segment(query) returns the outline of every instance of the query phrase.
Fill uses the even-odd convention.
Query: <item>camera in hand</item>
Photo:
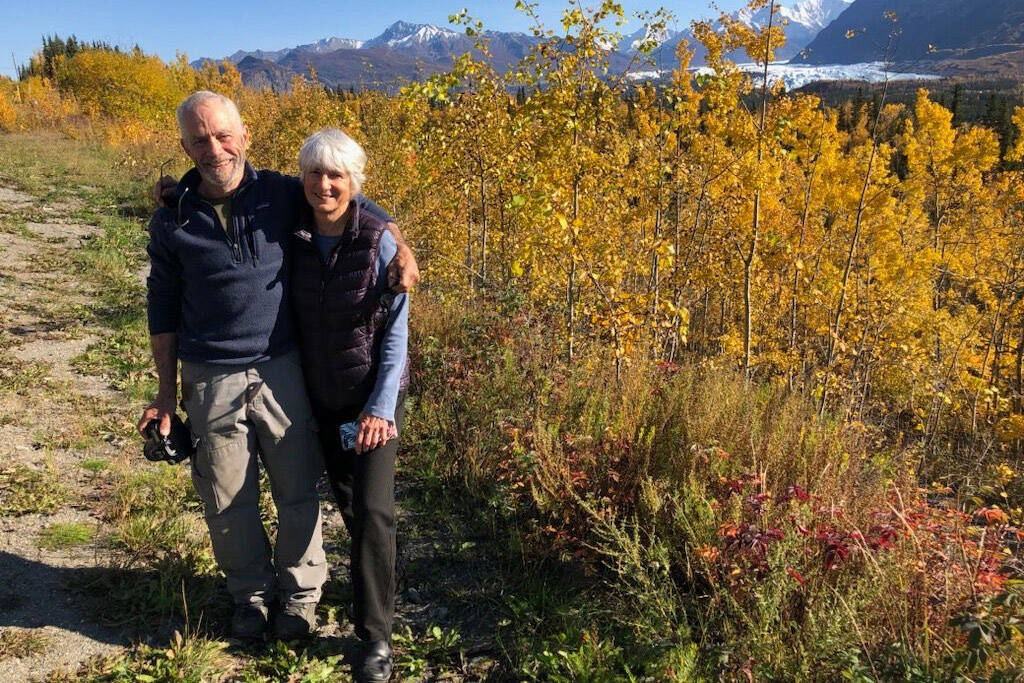
[[[189,427],[175,414],[171,421],[171,430],[169,435],[165,436],[159,433],[160,420],[151,420],[144,429],[145,439],[143,451],[146,458],[151,461],[158,462],[162,461],[174,464],[180,463],[194,455],[199,440],[194,438]]]

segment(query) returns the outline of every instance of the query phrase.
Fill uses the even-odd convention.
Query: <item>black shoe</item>
[[[289,601],[275,614],[273,628],[273,635],[275,639],[289,641],[309,637],[316,627],[316,618],[315,613],[316,603],[310,602],[297,602]]]
[[[362,658],[352,676],[357,683],[385,683],[390,680],[393,669],[393,651],[388,641],[384,640],[368,641],[363,646]]]
[[[259,638],[267,628],[269,613],[268,607],[261,603],[249,603],[235,607],[231,621],[231,632],[233,637],[241,639],[252,639]]]

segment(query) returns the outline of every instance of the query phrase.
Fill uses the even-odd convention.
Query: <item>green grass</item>
[[[335,648],[324,642],[313,641],[304,647],[293,647],[281,641],[269,643],[263,651],[257,651],[244,667],[235,676],[235,680],[247,683],[274,683],[278,681],[307,681],[311,682],[348,680],[343,674],[342,655],[336,652]]]
[[[103,458],[88,458],[79,463],[80,467],[93,475],[97,475],[102,472],[109,471],[111,467],[110,462]]]
[[[431,624],[417,637],[407,625],[396,630],[393,635],[396,651],[395,666],[400,677],[407,678],[422,678],[429,674],[434,677],[451,672],[462,661],[464,648],[459,631]]]
[[[141,219],[116,216],[96,216],[103,232],[75,254],[77,267],[99,287],[96,298],[89,307],[89,317],[111,331],[72,361],[73,366],[81,372],[109,377],[114,388],[123,391],[132,402],[147,401],[155,393],[157,386],[149,348],[149,339],[144,310],[145,288],[136,275],[144,267],[146,236]]]
[[[11,468],[0,468],[0,515],[10,515],[17,516],[36,513],[52,513],[67,504],[69,495],[66,487],[61,484],[55,472],[49,469],[40,471],[23,466],[16,466]]]
[[[96,534],[96,527],[89,524],[74,522],[67,523],[55,523],[48,526],[40,532],[37,543],[40,548],[52,550],[66,549],[88,544],[92,541]]]
[[[96,599],[95,620],[137,637],[146,638],[182,621],[209,624],[226,633],[226,620],[230,614],[230,599],[224,589],[211,555],[200,550],[186,555],[170,552],[157,559],[144,558],[136,561],[130,556],[117,555],[111,562],[113,567],[81,574],[71,581],[72,590]]]
[[[126,178],[133,177],[118,162],[119,156],[116,151],[100,143],[79,139],[70,139],[57,131],[34,131],[29,133],[0,135],[0,179],[36,196],[59,200],[65,197],[79,197],[98,202],[109,188],[124,187]]]
[[[191,485],[187,469],[164,464],[152,464],[139,462],[139,469],[120,472],[114,486],[113,494],[106,503],[104,516],[116,526],[113,540],[115,547],[135,557],[158,559],[169,552],[183,556],[190,555],[207,547],[206,531],[199,516],[200,504]]]

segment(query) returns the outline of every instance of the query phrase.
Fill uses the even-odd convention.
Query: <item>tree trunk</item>
[[[465,263],[468,275],[469,284],[471,289],[475,288],[476,280],[475,272],[473,268],[473,225],[471,217],[471,211],[467,205],[466,220],[466,248]],[[468,203],[469,196],[468,192],[466,193],[467,203]]]
[[[486,182],[484,173],[482,167],[479,179],[479,197],[481,217],[481,230],[480,261],[479,276],[480,284],[483,285],[486,280],[487,274],[487,264],[486,253],[488,234],[488,224],[486,206]]]
[[[656,210],[652,244],[653,242],[654,247],[652,251],[651,276],[652,299],[651,310],[652,323],[656,321],[659,302],[660,290],[659,255],[657,250],[661,232],[661,225],[662,215],[660,203],[660,189],[658,195],[658,206]]]
[[[744,375],[749,381],[750,377],[750,367],[752,338],[752,297],[751,292],[752,264],[756,249],[756,229],[747,256],[743,259],[744,275],[744,338],[744,352],[743,367]],[[757,221],[757,206],[759,202],[759,192],[755,199],[755,226]]]
[[[1024,406],[1024,320],[1022,320],[1021,326],[1020,335],[1016,352],[1015,377],[1016,385],[1016,394],[1013,401],[1014,408],[1014,412],[1021,413]]]
[[[806,240],[806,229],[808,221],[815,178],[824,138],[823,132],[819,131],[818,147],[812,163],[804,198],[804,207],[801,217],[799,242],[796,256],[802,265],[803,248]],[[803,270],[794,263],[794,270],[792,288],[792,296],[790,310],[790,331],[788,343],[788,349],[791,354],[795,351],[797,344],[797,329],[799,305],[800,278]],[[791,392],[794,388],[795,372],[791,369],[789,373],[788,383]],[[825,124],[826,117],[822,116],[822,129]]]
[[[831,336],[828,341],[825,362],[825,370],[826,383],[822,390],[821,402],[819,408],[819,416],[824,414],[828,393],[828,380],[835,358],[835,351],[841,328],[841,322],[844,311],[849,278],[852,268],[863,225],[863,219],[866,206],[866,199],[878,147],[878,130],[882,109],[881,104],[875,114],[875,118],[872,127],[872,146],[859,198],[853,233],[851,239],[841,282],[838,301],[836,306]],[[888,86],[887,80],[882,93],[882,102],[884,103]]]
[[[576,262],[576,250],[574,242],[571,238],[569,243],[570,255],[570,267],[567,282],[567,324],[568,328],[567,351],[568,361],[573,362],[575,353],[575,304],[576,276],[577,267]],[[569,229],[572,230],[578,217],[579,175],[574,178],[573,185],[572,212],[573,224]]]
[[[752,225],[752,233],[748,250],[745,255],[741,255],[744,268],[744,354],[743,367],[745,379],[749,380],[751,375],[752,321],[752,291],[753,264],[758,243],[760,224],[761,190],[759,186],[755,191]],[[764,146],[764,139],[768,102],[768,74],[771,51],[771,38],[776,2],[772,0],[769,4],[769,17],[765,35],[765,45],[762,92],[759,124],[757,134],[757,165],[759,170],[763,160]]]

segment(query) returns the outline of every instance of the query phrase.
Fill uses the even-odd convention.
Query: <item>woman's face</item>
[[[352,197],[350,175],[345,171],[314,168],[307,171],[303,176],[303,184],[306,199],[315,213],[322,217],[332,221],[338,220],[345,212]]]

